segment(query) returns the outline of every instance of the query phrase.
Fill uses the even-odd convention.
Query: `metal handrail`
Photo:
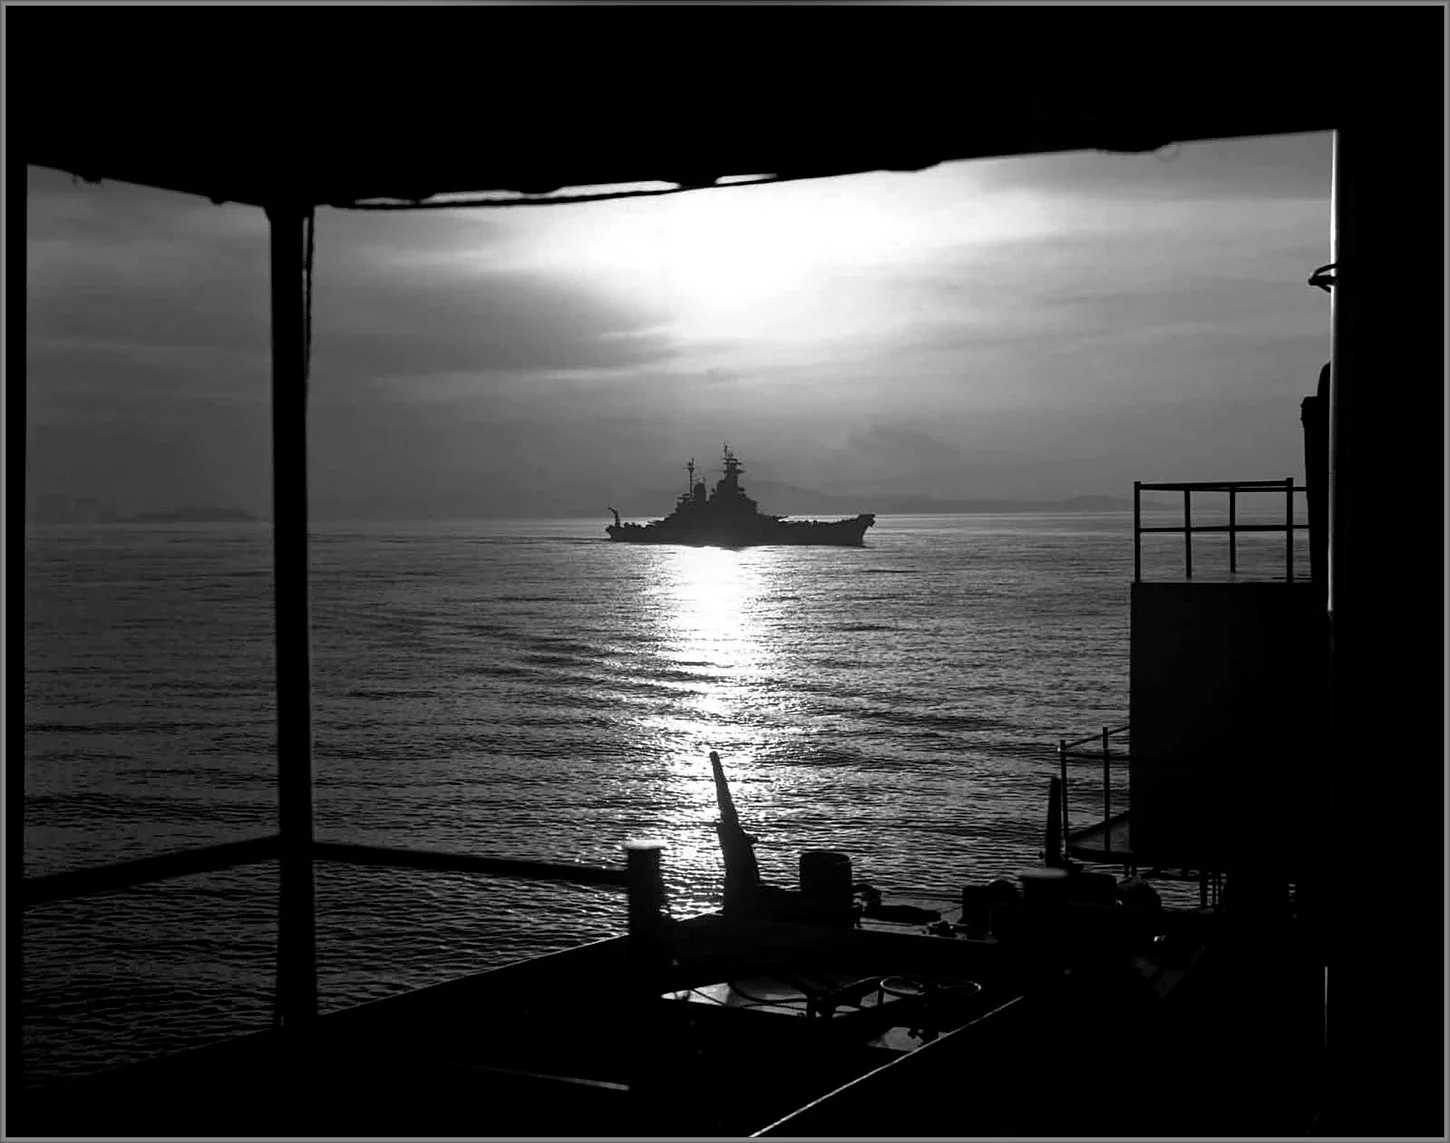
[[[1284,532],[1286,536],[1286,582],[1294,580],[1294,531],[1310,529],[1309,523],[1295,523],[1293,497],[1296,492],[1308,493],[1307,485],[1296,485],[1292,476],[1280,481],[1209,481],[1153,483],[1134,481],[1134,582],[1142,582],[1141,536],[1145,533],[1182,533],[1185,537],[1185,576],[1192,580],[1192,535],[1196,532],[1229,534],[1229,572],[1237,572],[1236,536],[1242,532]],[[1283,524],[1238,524],[1236,516],[1237,494],[1241,492],[1274,492],[1284,492],[1286,516]],[[1183,491],[1183,525],[1144,527],[1141,522],[1141,492],[1146,491]],[[1225,525],[1209,525],[1193,526],[1191,516],[1191,493],[1197,491],[1219,491],[1229,493],[1229,523]]]
[[[659,996],[668,982],[667,916],[660,860],[663,843],[641,840],[628,843],[623,868],[484,857],[463,854],[324,842],[307,842],[299,856],[310,868],[317,859],[352,864],[468,872],[511,878],[621,887],[627,890],[629,987],[640,1004],[636,1021],[642,1042],[657,1043],[649,1001]],[[191,874],[214,871],[265,860],[284,858],[284,837],[277,835],[176,852],[98,867],[29,878],[21,881],[23,906],[65,900]],[[636,1049],[635,1071],[627,1088],[644,1098],[649,1094],[650,1056],[645,1049]],[[283,1020],[283,974],[279,963],[277,1022],[284,1032],[299,1019],[316,1019],[316,1008],[293,1015],[292,1021]],[[284,951],[279,933],[279,961]]]
[[[220,870],[275,859],[280,852],[280,836],[272,836],[168,853],[106,865],[26,878],[20,883],[23,908],[106,892],[121,890],[172,878]]]
[[[1209,533],[1282,532],[1286,530],[1286,526],[1298,530],[1306,530],[1311,526],[1306,523],[1295,523],[1291,525],[1277,524],[1238,524],[1231,525],[1199,525],[1186,528],[1178,525],[1164,526],[1146,526],[1139,528],[1139,533],[1181,533],[1188,531],[1195,533]]]
[[[130,888],[159,881],[277,859],[280,855],[280,835],[174,852],[101,866],[27,878],[22,881],[22,904],[26,907]],[[351,864],[473,873],[507,878],[622,887],[630,885],[626,867],[543,862],[452,853],[314,841],[309,848],[312,859]]]
[[[1135,486],[1145,491],[1282,491],[1285,484],[1285,480],[1262,480],[1260,481],[1191,481],[1169,482],[1135,482]],[[1296,486],[1295,491],[1305,491],[1304,486]]]
[[[1080,752],[1073,754],[1073,748],[1095,741],[1100,743],[1103,768],[1103,820],[1106,824],[1111,818],[1111,766],[1115,758],[1120,762],[1128,759],[1126,754],[1114,756],[1111,751],[1110,739],[1114,736],[1128,732],[1131,724],[1125,724],[1116,728],[1104,727],[1098,734],[1071,741],[1060,738],[1058,748],[1061,788],[1061,809],[1063,848],[1065,853],[1070,832],[1068,798],[1068,758],[1084,759],[1097,756]],[[1111,838],[1110,832],[1105,834],[1104,846],[1110,851]]]
[[[312,846],[314,859],[350,864],[472,873],[527,880],[561,882],[582,885],[629,886],[626,867],[544,862],[441,852],[315,841]]]
[[[1104,735],[1113,736],[1129,730],[1131,724],[1125,724],[1116,728],[1104,728],[1100,732],[1072,741],[1059,740],[1060,749],[1070,749],[1091,742],[1101,742]]]

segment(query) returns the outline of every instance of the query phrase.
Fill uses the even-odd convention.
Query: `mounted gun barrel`
[[[758,867],[753,850],[757,838],[742,829],[718,752],[712,751],[709,756],[712,768],[720,816],[716,826],[725,866],[724,909],[727,913],[751,909],[759,895],[760,883]]]

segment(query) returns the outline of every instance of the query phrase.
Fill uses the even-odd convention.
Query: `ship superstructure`
[[[618,511],[611,509],[615,521],[605,529],[610,539],[621,542],[693,544],[732,547],[784,544],[862,546],[865,531],[875,523],[875,514],[866,513],[838,521],[790,520],[781,515],[761,513],[755,500],[746,494],[739,478],[745,467],[727,444],[722,446],[722,475],[710,493],[704,480],[696,480],[697,467],[693,458],[686,464],[687,485],[669,516],[646,524],[622,523]]]

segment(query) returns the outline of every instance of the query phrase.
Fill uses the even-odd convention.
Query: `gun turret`
[[[709,756],[712,768],[720,815],[716,826],[725,866],[724,909],[728,912],[751,909],[761,889],[758,867],[753,850],[757,838],[742,829],[718,753],[712,750]]]
[[[712,750],[710,757],[720,815],[716,827],[726,868],[722,911],[728,915],[810,923],[852,924],[854,917],[851,901],[850,861],[845,855],[829,851],[808,851],[801,856],[802,884],[802,892],[762,883],[753,848],[758,838],[742,829],[718,753]]]

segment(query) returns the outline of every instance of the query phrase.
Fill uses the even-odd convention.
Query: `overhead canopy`
[[[1354,109],[1356,80],[1339,62],[1392,52],[1408,30],[1405,15],[1440,16],[1437,9],[1238,8],[532,7],[400,8],[10,8],[7,13],[12,101],[12,155],[89,179],[115,179],[245,203],[347,204],[468,192],[547,192],[560,188],[655,181],[703,186],[725,175],[815,176],[878,169],[918,169],[951,160],[1081,149],[1138,151],[1201,139],[1331,129]]]

